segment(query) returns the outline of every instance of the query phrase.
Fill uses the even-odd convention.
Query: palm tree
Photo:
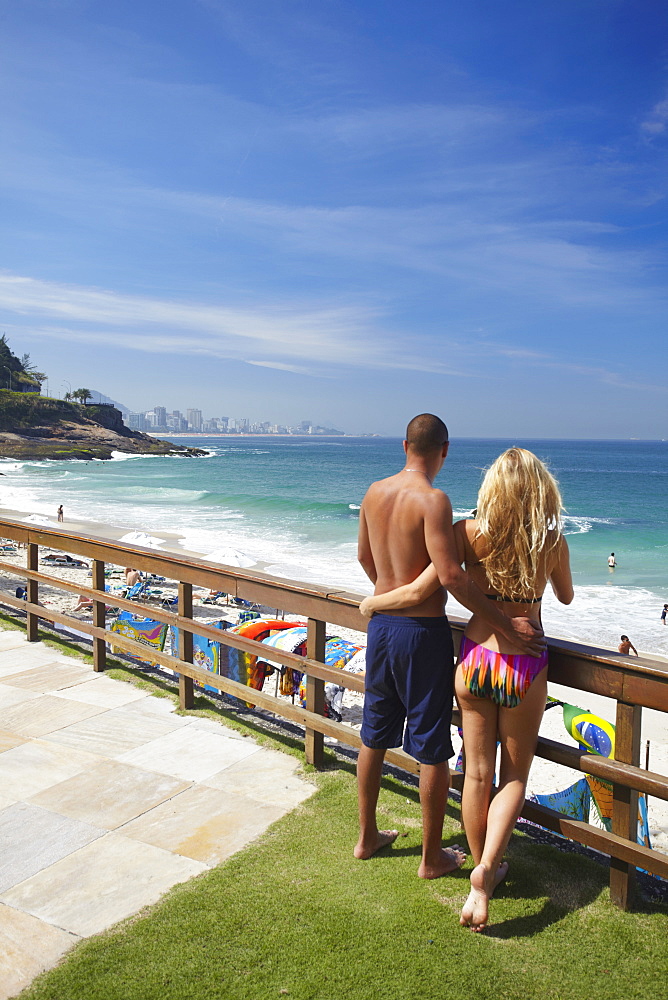
[[[72,392],[72,397],[79,400],[84,406],[88,400],[93,398],[93,394],[89,389],[85,388],[81,388]]]

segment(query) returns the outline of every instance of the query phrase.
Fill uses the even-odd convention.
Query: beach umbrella
[[[43,525],[51,526],[52,522],[49,518],[43,515],[36,514],[32,514],[23,519],[24,522],[28,522]]]
[[[204,557],[205,560],[239,568],[248,568],[257,564],[257,560],[246,554],[238,550],[231,547],[224,547],[216,550],[212,553]]]
[[[157,548],[163,544],[164,540],[151,535],[145,532],[139,531],[133,531],[119,538],[119,542],[138,545],[145,547],[152,548]]]

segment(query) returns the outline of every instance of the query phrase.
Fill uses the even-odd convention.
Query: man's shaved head
[[[448,430],[444,422],[438,417],[432,414],[425,413],[414,417],[408,425],[406,433],[406,441],[411,451],[420,456],[427,456],[443,448],[449,441]]]

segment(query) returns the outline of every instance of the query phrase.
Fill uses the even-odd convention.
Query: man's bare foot
[[[471,888],[469,895],[462,909],[460,920],[461,926],[469,926],[474,932],[479,932],[485,929],[488,919],[488,905],[494,888],[500,880],[495,881],[499,871],[492,878],[486,867],[481,864],[472,870],[470,878]]]
[[[452,845],[454,847],[441,849],[440,853],[440,857],[433,862],[427,863],[423,860],[418,870],[418,877],[425,879],[434,879],[442,877],[460,868],[464,863],[466,859],[466,855],[459,847],[459,845]]]
[[[394,842],[398,836],[399,831],[395,830],[377,831],[377,836],[375,841],[371,843],[364,842],[360,839],[354,849],[354,857],[359,860],[366,860],[375,855],[378,851]]]

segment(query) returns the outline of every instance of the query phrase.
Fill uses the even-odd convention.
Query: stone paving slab
[[[176,704],[169,698],[156,694],[141,700],[137,700],[124,706],[124,711],[141,716],[151,718],[169,719],[174,727],[189,725],[203,721],[189,717],[180,716],[176,714]],[[124,687],[131,686],[122,682],[113,683],[122,683]]]
[[[42,972],[50,968],[79,940],[78,936],[51,925],[31,915],[0,902],[0,1000],[12,998]]]
[[[297,759],[288,755],[260,748],[258,752],[204,779],[202,784],[236,794],[240,794],[266,804],[279,806],[284,810],[291,810],[313,794],[313,787],[295,774],[300,765]]]
[[[2,678],[1,684],[40,693],[53,692],[90,679],[90,668],[73,661],[66,663],[57,660],[39,665],[28,670]]]
[[[175,884],[207,870],[205,864],[114,833],[109,833],[103,838],[84,847],[36,875],[0,895],[0,900],[74,934],[88,936],[99,932],[158,900],[165,891]]]
[[[0,633],[0,957],[0,1000],[5,1000],[28,985],[37,973],[53,965],[78,937],[99,932],[154,902],[174,884],[206,870],[242,847],[315,789],[295,776],[296,759],[259,747],[252,739],[210,719],[176,715],[173,699],[156,696],[105,676],[38,643],[28,645],[22,633]]]
[[[28,803],[18,802],[0,811],[0,841],[2,848],[0,855],[0,893],[27,879],[101,836],[105,831],[86,823],[81,822]]]
[[[29,738],[20,736],[7,730],[0,730],[0,753],[27,742]]]
[[[49,694],[45,694],[37,700],[24,701],[18,704],[0,710],[0,728],[9,729],[20,735],[34,737],[44,736],[83,720],[99,714],[104,710],[96,706],[87,705],[79,702],[66,701]]]
[[[81,682],[55,692],[54,696],[69,700],[79,701],[108,709],[121,707],[136,701],[143,700],[149,697],[148,693],[135,688],[130,685],[113,680],[101,673],[92,675],[95,679],[91,679],[91,672],[89,668]]]
[[[4,793],[14,796],[18,799],[24,800],[39,792],[72,776],[90,768],[100,762],[100,758],[87,752],[43,741],[31,740],[0,754],[0,787]]]
[[[9,806],[20,800],[16,797],[11,795],[4,792],[5,791],[0,791],[0,810],[4,809]]]
[[[211,866],[218,864],[254,839],[285,812],[284,808],[266,804],[242,795],[200,786],[194,786],[125,826],[122,831],[123,835],[197,860]]]
[[[19,646],[27,646],[25,635],[24,631],[14,630],[0,632],[0,651],[15,648]]]
[[[6,674],[16,674],[34,667],[38,667],[45,663],[50,663],[59,658],[58,653],[41,643],[28,643],[24,640],[23,645],[4,650],[6,655],[2,657],[2,666],[0,666],[0,678]]]
[[[67,726],[51,734],[49,738],[53,742],[112,758],[116,757],[187,725],[189,720],[177,716],[165,717],[142,715],[128,711],[131,706],[102,712],[99,706],[93,707],[78,703],[81,710],[90,709],[89,714],[97,716],[93,719],[86,720]],[[75,707],[77,703],[54,698],[52,699],[63,705],[68,704]]]
[[[104,760],[92,769],[61,782],[33,796],[29,802],[47,809],[54,809],[64,815],[111,830],[125,824],[189,787],[188,783],[160,774],[141,769],[112,760]]]
[[[241,742],[227,737],[221,726],[219,734],[200,730],[193,726],[188,726],[152,741],[121,756],[121,761],[190,781],[201,781],[225,767],[258,751],[259,747],[249,739]]]
[[[194,718],[191,722],[192,728],[198,731],[212,733],[220,735],[222,733],[227,739],[231,739],[243,742],[252,742],[252,738],[247,734],[240,732],[226,726],[221,726],[221,724],[213,719],[203,718]]]
[[[32,667],[38,666],[54,660],[54,654],[50,649],[34,650],[25,644],[25,646],[2,651],[2,661],[0,665],[0,678],[13,674],[23,672]]]
[[[39,698],[39,693],[15,687],[10,686],[5,683],[6,677],[0,680],[0,710],[33,699]]]

